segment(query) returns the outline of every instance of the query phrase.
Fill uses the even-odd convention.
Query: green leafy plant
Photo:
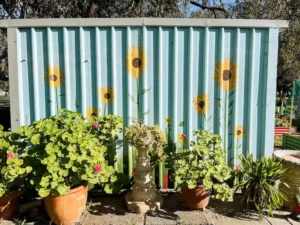
[[[24,139],[28,141],[28,146],[25,155],[24,161],[26,165],[32,166],[32,172],[28,178],[28,185],[35,188],[41,197],[45,197],[51,194],[58,195],[63,195],[67,193],[69,189],[77,186],[85,182],[102,185],[107,193],[111,193],[114,188],[114,182],[116,182],[118,177],[113,167],[108,165],[105,159],[105,154],[108,148],[105,144],[107,139],[101,139],[95,130],[96,128],[94,124],[85,120],[81,114],[62,109],[59,114],[48,118],[33,122],[31,126],[24,126],[19,129],[19,133]]]
[[[98,138],[101,143],[107,147],[107,151],[105,153],[105,157],[108,162],[109,165],[113,165],[116,160],[116,149],[122,144],[122,140],[119,139],[118,134],[122,132],[123,125],[123,121],[122,117],[114,115],[105,115],[103,116],[98,116],[100,117],[94,116],[90,117],[89,120],[92,124],[93,128],[92,131]]]
[[[227,166],[225,158],[227,156],[221,146],[221,137],[216,134],[210,134],[206,131],[195,130],[194,135],[196,138],[196,142],[191,141],[192,150],[180,148],[174,153],[170,153],[170,157],[167,158],[167,165],[172,171],[171,179],[180,186],[182,185],[187,186],[192,189],[201,184],[205,190],[211,192],[212,196],[223,201],[231,201],[233,193],[232,191],[226,182],[231,176],[232,169]]]
[[[151,158],[151,164],[152,166],[156,165],[159,161],[165,158],[166,156],[163,150],[166,144],[167,143],[166,138],[159,126],[156,125],[152,126],[148,126],[144,124],[138,123],[139,124],[134,124],[125,129],[125,137],[129,144],[137,148],[142,147],[148,147],[149,151],[149,154]]]
[[[239,156],[241,161],[239,168],[236,172],[236,177],[238,182],[236,185],[236,189],[241,189],[242,191],[243,197],[242,201],[246,203],[248,207],[255,208],[259,213],[262,218],[262,210],[267,207],[269,215],[272,215],[273,210],[278,208],[282,206],[283,202],[286,198],[284,194],[280,192],[277,188],[281,178],[282,174],[287,170],[283,168],[281,161],[273,157],[268,158],[264,157],[255,161],[254,162],[252,154],[247,154],[246,156],[242,155]]]
[[[10,192],[15,190],[19,186],[15,183],[17,179],[22,178],[31,171],[32,168],[29,166],[25,166],[23,161],[22,156],[19,151],[22,150],[22,143],[18,142],[18,136],[16,133],[8,132],[4,132],[2,126],[0,125],[0,164],[1,168],[0,175],[0,197],[10,193]]]

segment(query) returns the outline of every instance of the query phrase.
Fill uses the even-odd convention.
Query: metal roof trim
[[[288,28],[289,22],[285,20],[269,20],[247,19],[200,19],[178,18],[65,18],[58,18],[54,19],[16,19],[0,20],[0,28],[5,28],[50,27],[109,27],[114,26],[118,27],[137,26],[150,26],[173,27],[226,27],[253,28],[279,28],[283,29]]]

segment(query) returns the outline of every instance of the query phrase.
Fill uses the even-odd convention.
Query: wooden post
[[[291,134],[292,119],[293,112],[294,98],[294,90],[295,86],[294,88],[295,82],[295,80],[293,80],[292,99],[291,109],[290,118],[290,125],[289,134]]]

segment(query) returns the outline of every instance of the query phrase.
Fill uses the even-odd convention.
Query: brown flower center
[[[55,75],[50,75],[49,78],[50,80],[55,82],[57,80],[57,76]]]
[[[142,62],[141,59],[137,58],[134,58],[132,62],[133,67],[137,68],[141,67]]]
[[[242,131],[241,130],[237,130],[237,134],[238,136],[241,135]]]
[[[111,95],[109,93],[105,93],[104,98],[109,99],[110,99]]]
[[[224,70],[223,73],[223,80],[226,81],[230,80],[230,79],[232,76],[232,74],[230,70]]]
[[[94,111],[92,114],[91,112],[91,116],[96,116],[96,113]]]
[[[205,106],[205,101],[200,101],[198,104],[201,109],[203,109]]]

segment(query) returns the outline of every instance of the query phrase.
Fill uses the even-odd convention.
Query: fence
[[[223,139],[223,146],[227,151],[227,160],[229,164],[237,164],[237,154],[248,152],[253,153],[255,158],[272,154],[274,141],[274,124],[277,58],[279,28],[287,28],[287,21],[247,20],[175,19],[156,19],[139,18],[135,19],[61,19],[15,20],[0,21],[0,27],[8,27],[10,88],[11,92],[11,118],[13,131],[21,125],[30,124],[35,120],[55,114],[58,108],[66,108],[80,112],[85,115],[110,113],[123,116],[125,127],[132,123],[132,118],[142,120],[147,124],[158,124],[174,143],[184,142],[185,148],[193,137],[192,130],[197,129],[204,129],[221,135]],[[131,174],[134,163],[135,151],[125,144],[118,152],[117,170]],[[159,175],[158,185],[168,187],[168,175],[162,162],[157,171]],[[182,139],[182,134],[187,134],[187,140]]]

